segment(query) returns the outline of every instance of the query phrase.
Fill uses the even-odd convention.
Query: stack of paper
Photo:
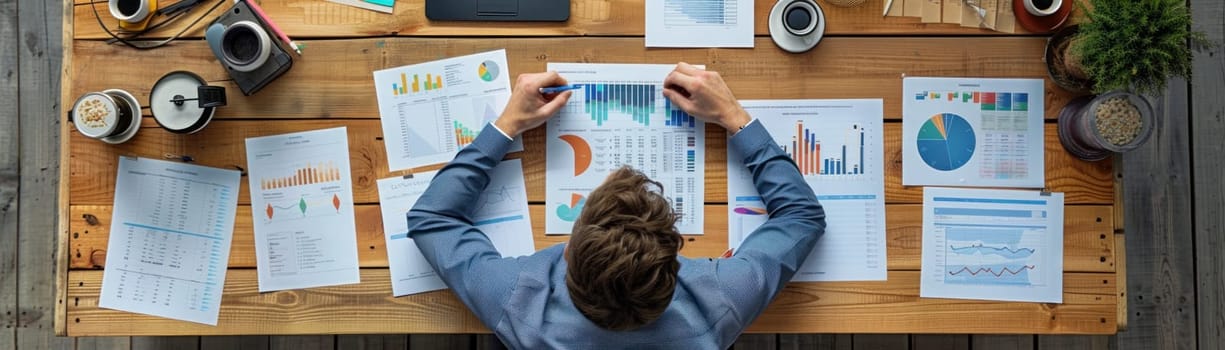
[[[922,23],[936,23],[959,24],[964,27],[978,27],[1006,33],[1014,33],[1016,29],[1012,0],[885,0],[886,11],[884,15],[894,17],[912,17],[921,18]]]
[[[366,9],[386,13],[392,13],[394,9],[394,0],[327,0],[331,2]]]

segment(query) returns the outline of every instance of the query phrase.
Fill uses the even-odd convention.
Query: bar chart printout
[[[749,48],[753,47],[753,0],[660,0],[646,2],[646,47],[728,47]]]
[[[260,292],[355,283],[359,282],[356,233],[346,127],[246,139],[253,224]]]
[[[881,100],[742,100],[741,105],[769,131],[777,144],[794,162],[824,208],[827,228],[792,281],[807,281],[885,280],[887,276],[886,258],[882,119],[884,106]],[[751,175],[743,162],[744,156],[728,147],[729,247],[736,248],[768,219],[769,212],[753,184]]]
[[[390,170],[395,171],[450,161],[460,149],[472,143],[485,125],[497,119],[505,107],[511,93],[509,76],[502,67],[507,67],[505,50],[493,51],[377,71],[374,76],[381,122]],[[517,138],[511,152],[522,150],[522,140]]]
[[[378,180],[381,210],[389,265],[391,272],[393,295],[398,296],[420,293],[447,288],[408,234],[406,215],[426,190],[438,171],[415,174],[412,178],[396,177]],[[503,257],[513,257],[529,255],[535,252],[534,242],[521,161],[516,159],[502,161],[491,173],[491,182],[476,200],[471,220],[477,228],[488,238]]]
[[[1063,194],[1032,191],[984,190],[925,187],[924,192],[922,263],[920,296],[927,297],[1057,303],[1062,303],[1063,259]]]
[[[670,200],[675,211],[682,215],[677,227],[684,234],[701,234],[703,229],[705,124],[679,109],[663,96],[662,80],[676,67],[672,65],[579,64],[549,63],[548,69],[558,72],[572,84],[581,85],[558,115],[548,121],[546,128],[546,234],[568,234],[586,202],[586,197],[614,171],[624,165],[629,165],[662,184],[664,196]]]
[[[235,170],[219,169],[151,159],[120,157],[113,214],[99,307],[127,311],[211,325],[217,324],[232,238],[241,173]]]

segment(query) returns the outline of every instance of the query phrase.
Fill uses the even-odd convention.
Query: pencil
[[[249,6],[258,16],[262,18],[272,31],[283,41],[288,45],[301,57],[302,53],[300,47],[289,38],[271,19],[256,2],[248,0],[241,0],[246,2]]]

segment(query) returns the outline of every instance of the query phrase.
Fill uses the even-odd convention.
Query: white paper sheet
[[[507,105],[511,93],[509,70],[504,49],[389,69],[373,72],[390,171],[401,170],[450,161],[461,148],[471,143],[487,124],[497,119]],[[521,138],[517,138],[510,152],[523,150]]]
[[[411,178],[397,177],[378,180],[382,217],[394,295],[401,296],[448,288],[428,263],[408,233],[406,215],[428,187],[437,171],[416,174]],[[516,159],[502,161],[493,171],[490,183],[477,201],[472,220],[476,225],[491,241],[504,258],[531,255],[535,249],[521,161]]]
[[[754,19],[753,12],[754,2],[750,0],[645,0],[646,12],[646,47],[707,47],[752,48],[754,44]]]
[[[211,325],[217,324],[232,238],[241,172],[159,160],[120,157],[108,247],[99,307],[121,310]]]
[[[1063,224],[1064,198],[1062,193],[1042,194],[1038,191],[1020,191],[959,189],[928,187],[924,191],[921,297],[928,297],[1058,303],[1062,303],[1063,261]]]
[[[663,184],[664,196],[671,199],[675,211],[682,216],[676,227],[684,234],[701,234],[703,230],[705,123],[678,109],[663,97],[663,79],[674,69],[673,65],[583,64],[550,63],[547,70],[556,71],[572,84],[580,84],[585,87],[576,91],[558,116],[548,121],[546,147],[546,233],[551,234],[569,234],[590,192],[604,181],[608,175],[623,165],[631,166]]]
[[[842,281],[883,280],[887,279],[883,145],[883,101],[878,99],[865,100],[748,100],[740,102],[746,110],[769,130],[776,143],[794,160],[825,210],[827,227],[825,233],[792,280],[797,281]],[[729,247],[735,248],[768,218],[765,206],[752,182],[752,177],[743,163],[744,156],[728,147],[728,209]]]
[[[252,210],[260,292],[355,283],[360,281],[349,157],[346,128],[328,129],[246,139]]]
[[[1044,100],[1043,79],[921,78],[904,78],[903,105],[903,184],[908,186],[923,185],[1042,188],[1044,184]]]

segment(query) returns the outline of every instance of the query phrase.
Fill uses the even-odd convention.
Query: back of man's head
[[[619,331],[636,329],[659,318],[667,308],[673,296],[680,266],[677,255],[684,241],[675,227],[677,217],[666,198],[662,196],[662,186],[639,172],[628,167],[623,167],[615,172],[599,187],[590,194],[574,226],[566,254],[568,266],[566,281],[571,300],[583,315],[601,328]]]

